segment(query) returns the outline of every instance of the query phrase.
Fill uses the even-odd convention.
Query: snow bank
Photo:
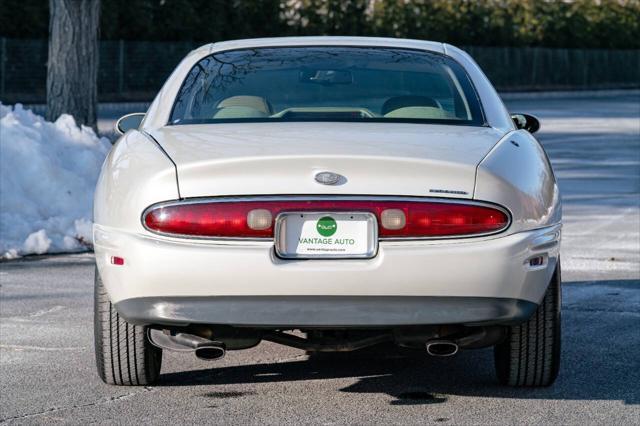
[[[91,225],[93,192],[102,163],[112,144],[105,138],[99,139],[90,127],[78,127],[71,116],[63,115],[52,123],[17,104],[13,108],[0,104],[0,257],[11,258],[27,254],[36,254],[87,250],[91,245],[92,238]]]

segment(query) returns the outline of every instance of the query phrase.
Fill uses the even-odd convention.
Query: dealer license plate
[[[276,220],[275,245],[277,254],[284,258],[370,258],[376,256],[378,240],[376,218],[372,213],[360,212],[337,213],[333,212],[290,212],[280,214]]]

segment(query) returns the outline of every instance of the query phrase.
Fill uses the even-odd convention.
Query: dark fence
[[[567,90],[640,88],[640,50],[569,49],[499,47],[464,47],[481,66],[499,91]],[[187,42],[100,41],[100,62],[98,80],[99,100],[103,102],[134,101],[150,101],[171,72],[186,53],[198,45]],[[7,103],[39,103],[45,101],[46,85],[47,40],[2,39],[0,41],[0,101]]]

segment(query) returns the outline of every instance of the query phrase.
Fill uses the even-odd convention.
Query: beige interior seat
[[[266,116],[272,115],[272,110],[270,105],[266,99],[262,97],[257,96],[243,95],[238,96],[234,96],[224,99],[218,103],[217,108],[220,109],[232,107],[239,107],[250,108],[261,112]]]
[[[412,106],[414,107],[404,107],[393,110],[384,115],[384,117],[391,118],[418,119],[456,119],[456,117],[443,109],[432,107]]]
[[[442,108],[435,99],[426,96],[408,95],[404,95],[402,96],[397,96],[387,99],[384,103],[381,109],[381,114],[384,116],[397,109],[409,107],[425,107]]]
[[[221,108],[217,110],[213,117],[215,119],[236,119],[259,118],[266,118],[269,116],[262,111],[251,107],[241,106],[228,106],[230,107]]]

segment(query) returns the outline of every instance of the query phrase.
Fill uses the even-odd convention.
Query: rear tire
[[[99,377],[107,384],[135,386],[149,385],[155,382],[159,376],[161,366],[162,350],[152,345],[147,338],[146,327],[138,326],[127,323],[114,308],[109,299],[96,267],[94,289],[94,332],[96,363]]]
[[[503,342],[496,346],[494,350],[496,371],[498,379],[501,384],[518,387],[539,387],[552,385],[557,377],[560,363],[561,335],[561,278],[560,263],[558,259],[557,267],[541,303],[531,318],[525,323],[510,327],[507,336]]]

